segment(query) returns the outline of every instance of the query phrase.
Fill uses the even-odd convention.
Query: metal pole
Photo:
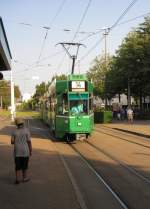
[[[107,107],[107,103],[106,90],[106,79],[107,65],[107,42],[108,28],[107,28],[103,30],[105,31],[104,32],[105,44],[105,71],[104,84],[104,95],[105,103],[105,107]]]
[[[72,56],[72,74],[74,74],[75,61],[76,57],[77,56]]]
[[[128,99],[127,97],[128,101],[127,99],[128,107],[131,107],[131,96],[130,83],[130,79],[128,77]]]
[[[107,70],[107,38],[108,32],[107,34],[107,29],[105,29],[104,38],[105,36],[105,70]]]
[[[14,121],[15,117],[15,110],[14,97],[14,84],[12,74],[12,68],[11,71],[11,120]]]

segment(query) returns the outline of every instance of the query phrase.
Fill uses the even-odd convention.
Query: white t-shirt
[[[128,109],[127,112],[128,115],[133,115],[133,110],[132,109]]]
[[[30,134],[29,130],[26,128],[18,128],[20,129],[16,129],[12,135],[11,140],[13,143],[14,141],[14,156],[17,157],[26,157],[30,156],[29,148],[28,143],[30,140],[31,142]]]

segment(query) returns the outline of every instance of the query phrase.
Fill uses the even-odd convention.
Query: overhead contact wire
[[[78,32],[79,32],[81,26],[85,18],[89,8],[91,4],[92,0],[89,0],[87,5],[82,16],[78,26],[72,40],[72,43],[74,41],[76,37]],[[64,55],[60,63],[59,63],[57,68],[60,68],[62,65],[64,61],[64,59],[66,55]],[[68,51],[69,49],[71,47],[68,47]]]
[[[37,64],[38,64],[42,55],[45,45],[46,41],[49,31],[50,28],[54,22],[57,17],[60,13],[63,8],[64,4],[65,4],[66,0],[63,0],[55,15],[52,19],[50,25],[50,27],[46,29],[46,34],[45,32],[44,40],[43,40],[40,52],[37,62]]]
[[[132,6],[133,8],[133,5],[139,0],[133,0],[129,5],[123,12],[111,27],[107,28],[109,31],[109,32],[117,26],[120,21],[127,13],[131,8]],[[84,58],[85,60],[85,56],[86,58],[98,45],[98,43],[102,41],[104,37],[104,35],[100,40],[95,43],[88,52],[89,53],[87,53],[78,61],[81,62]]]

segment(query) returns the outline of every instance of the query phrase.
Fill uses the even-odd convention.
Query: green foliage
[[[48,88],[54,80],[55,79],[61,80],[65,80],[67,79],[66,75],[62,74],[63,75],[56,75],[52,77],[51,81],[47,82],[49,83],[47,84],[44,82],[43,82],[40,84],[36,86],[36,90],[34,95],[33,95],[32,99],[28,101],[29,102],[23,104],[22,109],[29,109],[27,110],[31,109],[34,110],[38,108],[39,104],[41,99],[44,98],[44,94],[48,91]]]
[[[112,111],[100,111],[98,112],[94,112],[94,123],[108,123],[112,122]]]
[[[16,99],[19,99],[21,97],[21,93],[19,87],[20,86],[14,86],[14,94]]]
[[[150,76],[150,58],[149,60],[150,54],[150,18],[145,18],[145,21],[127,35],[127,36],[123,41],[121,45],[112,60],[111,71],[108,72],[106,76],[106,81],[107,79],[106,86],[107,92],[108,92],[113,95],[113,94],[120,93],[127,93],[127,89],[128,81],[130,84],[131,92],[134,97],[150,96],[150,84],[149,80]]]
[[[9,81],[4,80],[0,81],[0,98],[2,103],[2,107],[4,108],[8,108],[9,105],[10,107],[11,101],[11,85],[10,81]],[[14,89],[14,94],[16,99],[20,98],[21,96],[20,90],[18,86],[15,86]]]
[[[104,98],[105,84],[106,75],[107,71],[111,70],[110,69],[111,57],[107,55],[107,62],[105,62],[105,57],[104,55],[100,57],[96,57],[93,63],[93,65],[87,73],[87,76],[90,81],[91,79],[94,85],[94,95],[99,96],[102,98]]]
[[[4,117],[10,117],[11,116],[10,111],[2,109],[0,109],[0,117],[6,116]]]
[[[11,95],[10,82],[3,80],[0,82],[0,94],[2,105],[3,108],[7,108],[10,104]]]
[[[36,118],[37,119],[38,118],[39,120],[40,116],[40,113],[36,111],[17,111],[16,113],[16,117],[27,118]]]
[[[56,75],[56,77],[54,77],[58,80],[66,80],[67,78],[68,77],[64,74],[60,74],[62,75]]]

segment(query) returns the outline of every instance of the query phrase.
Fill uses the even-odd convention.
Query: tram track
[[[129,137],[129,134],[121,133],[119,132],[121,131],[116,131],[115,129],[115,131],[110,128],[107,128],[107,132],[106,133],[106,128],[102,127],[100,128],[94,128],[94,131],[100,133],[110,136],[115,137],[117,139],[118,139],[134,144],[141,146],[145,148],[146,148],[150,149],[150,146],[136,141],[131,140],[127,138],[125,138],[128,137]],[[136,139],[135,136],[131,136],[131,133],[130,136],[132,138],[133,138],[137,140],[137,136]],[[138,139],[142,140],[143,137],[139,137]],[[122,137],[122,134],[123,136],[127,136],[125,137]],[[118,135],[119,133],[119,137]]]
[[[95,174],[105,185],[110,192],[115,193],[112,195],[117,196],[117,200],[119,197],[119,202],[121,201],[123,204],[122,208],[141,208],[140,206],[136,207],[137,203],[131,203],[135,201],[133,201],[129,194],[135,195],[136,196],[138,196],[141,191],[145,192],[144,188],[148,188],[145,190],[148,190],[150,184],[150,180],[146,177],[131,167],[130,167],[123,162],[117,159],[113,156],[107,152],[100,149],[95,145],[87,141],[84,143],[80,143],[84,145],[81,149],[77,142],[77,144],[71,144],[72,149],[76,151],[80,156],[85,163]],[[93,149],[92,153],[97,155],[100,154],[100,156],[104,155],[112,161],[114,161],[116,165],[118,164],[117,169],[113,166],[109,166],[111,167],[106,169],[110,171],[110,174],[106,172],[104,167],[98,166],[99,159],[101,162],[102,158],[101,157],[94,160],[89,151],[90,150],[87,146],[87,145],[96,150],[94,151]],[[123,191],[123,188],[127,186],[129,183],[128,181],[132,182],[131,178],[135,180],[133,184],[127,193]],[[125,173],[122,177],[121,173],[124,173],[124,170],[127,175],[127,176],[131,176],[130,179],[123,182],[124,177]],[[136,183],[135,183],[136,181],[138,185],[136,193],[136,195],[134,194]],[[120,174],[118,172],[118,167],[121,171]],[[84,151],[86,147],[87,151]],[[147,206],[143,208],[147,208],[148,204]],[[144,196],[140,198],[144,198]],[[115,175],[116,170],[117,172]],[[105,167],[107,166],[106,164]]]
[[[109,136],[112,137],[111,139],[112,143],[113,138],[116,139],[120,139],[126,142],[126,141],[134,145],[134,144],[139,146],[139,149],[137,146],[136,149],[132,146],[132,147],[128,145],[128,146],[131,151],[131,158],[134,160],[125,159],[124,156],[121,160],[120,158],[121,156],[119,151],[117,156],[114,151],[108,151],[106,148],[106,147],[101,148],[99,143],[95,141],[95,142],[93,141],[92,143],[89,141],[86,142],[97,150],[109,157],[113,160],[117,162],[123,167],[136,176],[140,179],[149,184],[150,186],[150,181],[149,174],[142,169],[140,169],[140,166],[144,167],[147,165],[142,163],[142,159],[136,158],[133,157],[136,155],[132,154],[137,152],[133,150],[144,150],[143,151],[139,151],[139,153],[141,152],[144,156],[144,153],[148,156],[150,146],[148,146],[144,144],[139,143],[123,137],[121,137],[115,134],[112,134],[108,132],[110,128],[108,128],[107,131],[107,133],[102,131],[98,132],[100,131],[96,132],[99,134],[101,134],[101,133]],[[119,149],[120,150],[122,146],[124,146],[126,145],[121,143]],[[139,159],[141,164],[138,164],[136,163]],[[125,134],[126,137],[130,137],[127,135]],[[117,134],[123,134],[117,132]],[[134,162],[134,165],[131,164],[133,164],[132,161]],[[116,150],[118,149],[114,147]],[[128,153],[127,155],[130,153],[128,152],[126,153]],[[106,145],[109,146],[109,144]],[[124,155],[126,155],[125,152]],[[133,138],[136,139],[138,138]]]
[[[77,196],[77,199],[81,208],[82,209],[87,209],[89,208],[87,204],[84,199],[82,192],[80,190],[80,185],[78,185],[74,176],[73,172],[70,167],[67,160],[65,158],[64,154],[61,153],[59,149],[61,149],[58,147],[62,145],[62,143],[55,143],[58,142],[54,140],[56,140],[50,133],[46,131],[45,133],[40,133],[41,136],[45,136],[46,139],[52,138],[52,141],[59,155],[60,159],[62,162],[71,181],[74,188],[75,192]],[[127,205],[119,196],[105,181],[89,162],[77,150],[73,145],[74,144],[64,144],[63,142],[63,146],[69,147],[74,150],[74,151],[81,160],[95,176],[98,180],[98,181],[104,185],[114,198],[120,207],[120,208],[127,209],[131,209]],[[35,129],[33,125],[33,123],[30,128],[34,131]],[[40,128],[36,129],[40,131]],[[29,126],[29,121],[27,123]]]
[[[93,164],[88,161],[90,160],[87,160],[83,154],[76,148],[75,147],[74,145],[70,144],[71,148],[79,155],[82,160],[87,166],[96,176],[99,180],[99,181],[103,183],[108,190],[119,203],[120,204],[122,208],[126,209],[130,209],[130,208],[125,201],[123,201],[119,194],[111,188],[111,187],[104,179],[94,167],[94,166],[91,165]]]
[[[140,134],[139,132],[131,131],[127,129],[123,129],[114,127],[115,128],[107,126],[103,124],[102,127],[103,128],[107,129],[108,130],[112,130],[113,132],[120,133],[123,135],[128,136],[132,136],[132,137],[137,139],[137,138],[142,140],[149,141],[149,137],[150,138],[148,134],[143,134],[145,133]]]
[[[59,146],[58,153],[59,149],[63,149],[63,147],[69,147],[74,150],[79,157],[83,162],[95,176],[101,184],[104,184],[107,189],[116,200],[121,207],[122,208],[128,209],[130,208],[139,209],[142,207],[137,205],[140,204],[140,200],[136,199],[138,203],[133,203],[136,198],[137,198],[138,194],[140,191],[142,195],[141,200],[142,204],[145,204],[144,208],[148,208],[147,202],[147,198],[145,202],[145,193],[146,195],[145,188],[148,187],[144,185],[150,185],[150,180],[142,175],[134,169],[131,168],[133,167],[128,167],[125,163],[119,160],[114,156],[106,151],[102,150],[98,147],[92,143],[87,140],[86,142],[82,142],[78,141],[77,143],[66,144],[64,143],[60,143],[54,139],[48,131],[48,129],[44,132],[44,128],[39,126],[36,130],[39,131],[40,135],[42,136],[46,135],[49,140],[49,138],[53,138],[54,142],[55,146]],[[80,202],[81,209],[88,208],[88,206],[84,200],[84,196],[82,199],[82,189],[80,192],[80,184],[77,183],[77,188],[76,185],[76,177],[74,176],[74,172],[70,166],[70,164],[72,164],[70,160],[69,165],[65,155],[60,152],[60,155],[64,162],[62,163],[64,164],[69,177],[71,180],[72,184],[74,184],[77,190],[76,193],[79,193],[79,190],[81,195],[78,196],[78,202]],[[108,158],[109,158],[113,161],[115,161],[118,166],[114,165],[115,166],[110,166],[106,164],[105,167],[109,167],[108,169],[110,173],[107,175],[108,174],[105,170],[105,168],[97,167],[95,162],[101,163],[100,162],[100,161],[104,161],[100,158],[98,159],[94,162],[92,158],[90,160],[90,154],[88,154],[88,146],[92,147],[92,152],[93,154],[97,153],[97,155],[104,155]],[[127,191],[123,191],[124,186],[127,187],[130,181],[135,178],[136,179],[132,186],[131,187],[131,192],[129,188],[128,190],[128,194]],[[126,171],[124,175],[130,175],[129,180],[123,182],[124,177],[121,176],[124,171],[125,169]],[[115,174],[115,179],[114,177],[113,175],[111,179],[109,174],[114,175],[114,173],[119,169],[120,174],[118,173]],[[130,195],[134,195],[134,191],[136,191],[136,193],[135,197],[130,199]],[[138,185],[136,190],[136,181]],[[35,127],[33,127],[33,131],[35,131]],[[43,129],[43,130],[42,134],[40,129]],[[117,178],[121,179],[116,181]],[[143,195],[142,191],[144,191]],[[31,128],[32,130],[32,125]],[[148,190],[147,188],[146,191]],[[141,191],[140,190],[141,187]]]
[[[86,143],[93,147],[97,150],[105,155],[111,159],[115,161],[121,166],[128,170],[129,171],[133,174],[135,175],[142,180],[150,185],[150,179],[149,179],[143,175],[141,174],[132,167],[127,165],[127,164],[117,159],[117,158],[106,151],[103,150],[97,146],[88,141],[86,141]]]

